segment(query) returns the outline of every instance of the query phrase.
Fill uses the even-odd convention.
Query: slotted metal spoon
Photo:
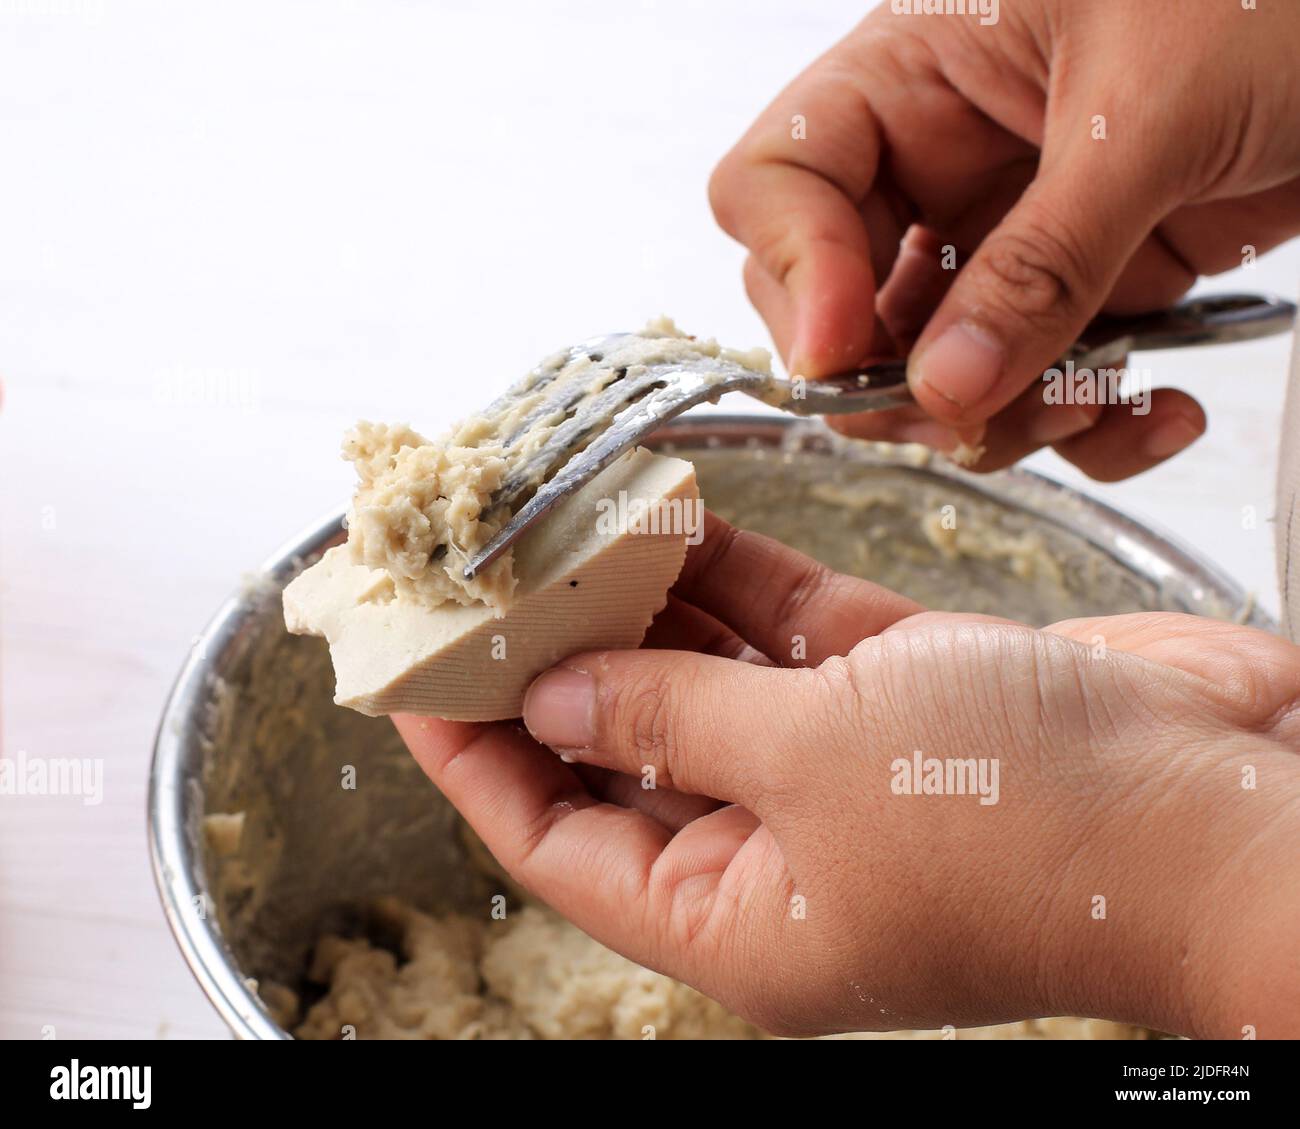
[[[492,563],[563,497],[580,488],[614,460],[672,418],[694,406],[738,390],[798,416],[825,415],[884,410],[913,402],[906,380],[906,360],[893,360],[814,381],[788,380],[748,368],[733,359],[700,355],[686,360],[638,366],[636,373],[615,380],[593,397],[585,386],[561,382],[552,396],[544,396],[503,441],[506,452],[524,440],[534,423],[552,418],[562,419],[537,450],[523,459],[492,498],[491,507],[512,506],[536,489],[502,529],[470,560],[463,572],[467,580]],[[1056,367],[1072,363],[1075,370],[1121,367],[1130,352],[1229,343],[1286,332],[1294,322],[1296,307],[1291,302],[1269,295],[1227,294],[1190,300],[1166,311],[1129,318],[1094,319]],[[490,415],[546,388],[569,362],[584,356],[596,361],[636,334],[615,334],[591,339],[551,357],[488,408]]]

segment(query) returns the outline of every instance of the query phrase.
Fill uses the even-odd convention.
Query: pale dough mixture
[[[543,361],[514,389],[434,442],[406,427],[360,422],[342,444],[360,479],[347,513],[347,543],[330,549],[284,589],[283,608],[288,630],[327,638],[335,672],[336,702],[369,715],[405,712],[469,722],[518,717],[525,689],[539,673],[570,654],[638,646],[683,562],[688,539],[703,523],[691,464],[639,448],[625,452],[579,489],[564,496],[500,558],[467,581],[463,570],[553,471],[627,413],[643,412],[665,376],[659,365],[720,356],[769,372],[767,353],[740,355],[685,336],[665,318],[641,331],[568,350]],[[716,378],[691,375],[707,392]]]
[[[306,1039],[336,1039],[349,1024],[358,1038],[417,1039],[641,1039],[649,1026],[659,1038],[754,1038],[758,1032],[690,988],[629,962],[591,939],[549,911],[534,905],[512,911],[505,920],[478,920],[459,913],[434,918],[393,899],[383,899],[374,910],[393,929],[402,959],[363,940],[324,937],[317,949],[308,978],[330,985],[330,993],[311,1007],[295,1034]]]
[[[500,609],[507,604],[516,584],[508,557],[467,582],[461,574],[468,556],[483,546],[508,518],[508,513],[491,513],[490,499],[504,482],[509,465],[490,425],[477,417],[461,424],[438,442],[430,442],[405,425],[384,425],[361,421],[343,439],[343,453],[356,467],[359,480],[347,517],[347,555],[353,564],[386,571],[400,596],[428,607],[451,601],[464,605],[479,602]]]
[[[403,424],[386,425],[361,421],[343,439],[343,456],[354,464],[359,480],[347,517],[349,557],[353,563],[388,572],[401,597],[425,605],[484,603],[500,611],[507,607],[515,586],[510,552],[468,582],[462,575],[469,558],[486,544],[541,481],[547,468],[535,458],[542,445],[567,421],[585,413],[596,428],[613,414],[600,400],[600,394],[618,381],[633,380],[650,365],[699,357],[722,357],[770,373],[770,355],[760,348],[743,353],[685,335],[669,318],[653,319],[642,331],[613,339],[600,353],[578,348],[553,354],[481,413],[458,424],[438,440],[430,441]],[[503,503],[493,498],[504,489],[508,497]],[[579,450],[588,433],[572,447]]]
[[[381,926],[390,930],[401,957],[366,940],[327,936],[318,945],[308,979],[328,986],[328,993],[311,1007],[294,1033],[302,1039],[338,1039],[346,1036],[365,1039],[759,1039],[768,1036],[693,989],[617,955],[548,910],[531,904],[501,920],[485,920],[454,913],[433,918],[396,899],[380,899],[373,908]],[[961,1031],[964,1039],[1036,1039],[1047,1038],[1136,1039],[1151,1037],[1144,1029],[1098,1020],[1051,1018]],[[864,1039],[939,1039],[945,1033],[904,1031],[837,1036]]]

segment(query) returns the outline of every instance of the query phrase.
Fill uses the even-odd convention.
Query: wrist
[[[1186,964],[1187,1034],[1208,1038],[1300,1038],[1300,755],[1276,740],[1258,737],[1243,743],[1230,763],[1238,795],[1222,804],[1231,818],[1223,821],[1224,856],[1220,867],[1209,869],[1195,914],[1189,921]]]
[[[1045,932],[1040,962],[1048,1010],[1127,1021],[1190,1037],[1241,1038],[1251,1029],[1260,1037],[1296,1036],[1300,1013],[1300,974],[1297,970],[1296,941],[1300,934],[1300,757],[1272,738],[1247,734],[1195,735],[1176,731],[1162,751],[1131,756],[1122,781],[1095,820],[1075,830],[1087,845],[1073,856],[1060,881],[1052,927]]]

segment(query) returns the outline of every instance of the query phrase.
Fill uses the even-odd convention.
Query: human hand
[[[709,194],[720,225],[749,249],[745,282],[791,372],[815,377],[851,368],[871,358],[907,352],[915,407],[831,419],[832,426],[863,438],[920,441],[943,451],[985,449],[974,469],[995,470],[1047,445],[1094,478],[1113,481],[1140,472],[1185,448],[1205,430],[1204,412],[1193,398],[1177,389],[1155,389],[1146,415],[1119,404],[1046,404],[1040,379],[1097,312],[1134,313],[1170,306],[1201,276],[1241,265],[1247,247],[1261,253],[1300,232],[1300,5],[1187,4],[1184,0],[1001,0],[998,23],[985,27],[978,17],[895,15],[885,3],[782,92],[714,172]]]
[[[704,543],[692,550],[670,606],[652,630],[651,650],[578,655],[536,680],[525,703],[525,724],[470,725],[409,716],[394,719],[416,758],[514,878],[594,937],[635,960],[692,984],[763,1027],[782,1034],[980,1024],[1039,1015],[1074,1014],[1132,1021],[1187,1035],[1300,1035],[1300,975],[1294,949],[1300,930],[1300,649],[1262,631],[1170,613],[1065,621],[1043,630],[977,616],[932,613],[881,587],[831,572],[780,544],[709,519]],[[939,761],[977,759],[984,796],[896,794],[894,781],[916,750]],[[796,636],[806,641],[800,660],[788,660]],[[568,765],[538,742],[564,750]]]

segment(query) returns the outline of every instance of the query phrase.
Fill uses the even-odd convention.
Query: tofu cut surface
[[[352,562],[345,545],[332,548],[284,589],[285,620],[290,632],[322,636],[328,641],[336,677],[335,702],[371,716],[405,712],[465,721],[488,721],[519,717],[527,685],[542,671],[578,651],[637,647],[681,568],[689,534],[699,531],[702,514],[692,465],[639,448],[623,456],[578,492],[560,502],[517,542],[514,552],[515,592],[503,615],[487,605],[449,602],[434,607],[403,597],[387,571]]]

